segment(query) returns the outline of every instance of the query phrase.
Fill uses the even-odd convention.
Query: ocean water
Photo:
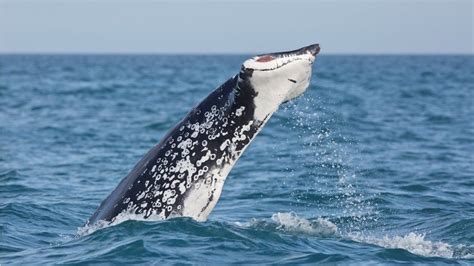
[[[195,105],[215,88],[237,72],[246,56],[144,55],[0,55],[0,264],[196,264],[315,264],[390,264],[399,263],[474,264],[474,81],[472,56],[326,56],[323,51],[315,63],[311,85],[305,95],[281,107],[246,151],[229,175],[219,202],[206,223],[186,218],[177,218],[164,221],[127,221],[105,228],[84,228],[84,224],[100,203],[146,152]]]

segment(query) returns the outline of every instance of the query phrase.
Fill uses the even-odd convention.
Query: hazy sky
[[[396,1],[385,0],[373,1],[313,1],[307,0],[279,1],[251,0],[239,1],[234,0],[220,1],[147,1],[141,0],[119,1],[105,0],[99,1],[53,0],[0,0],[0,52],[36,52],[163,53],[252,53],[295,48],[316,42],[320,44],[324,53],[473,53],[473,0],[418,0]]]

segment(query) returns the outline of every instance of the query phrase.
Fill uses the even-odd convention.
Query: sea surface
[[[86,221],[102,201],[145,153],[196,104],[219,85],[238,72],[246,55],[0,55],[0,264],[155,264],[342,264],[474,264],[474,56],[332,56],[321,53],[314,66],[311,86],[303,96],[282,106],[246,151],[229,175],[219,202],[206,222],[197,222],[189,218],[177,218],[164,221],[127,221],[105,228],[83,227]]]

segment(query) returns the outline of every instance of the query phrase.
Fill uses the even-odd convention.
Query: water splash
[[[318,218],[312,221],[302,218],[297,215],[293,212],[285,213],[281,213],[279,212],[272,215],[271,219],[279,225],[276,228],[276,229],[287,232],[304,233],[311,235],[322,236],[324,237],[336,235],[338,231],[337,226],[326,218]]]
[[[112,222],[108,221],[100,220],[93,224],[87,224],[81,227],[77,227],[76,236],[79,237],[86,236],[91,234],[99,230],[113,226],[117,225],[126,221],[132,220],[139,221],[164,221],[161,215],[154,214],[149,217],[145,219],[143,215],[138,215],[133,213],[127,212],[122,212],[114,218]]]
[[[273,214],[270,219],[258,219],[254,218],[247,222],[236,222],[235,224],[240,227],[258,229],[263,229],[273,231],[282,232],[286,234],[304,235],[318,237],[329,237],[338,235],[338,227],[328,219],[319,217],[311,220],[300,217],[295,212],[279,212]]]
[[[324,105],[318,103],[318,99],[305,97],[302,103],[288,105],[283,109],[283,113],[290,113],[294,119],[290,121],[292,127],[300,132],[298,142],[304,146],[305,152],[299,159],[308,161],[309,156],[312,160],[312,168],[309,172],[314,179],[314,184],[320,188],[314,191],[333,195],[335,207],[340,209],[341,213],[329,213],[333,220],[338,221],[335,225],[327,219],[319,218],[317,220],[321,226],[327,221],[331,225],[314,229],[312,226],[314,222],[299,217],[294,213],[276,213],[271,218],[279,224],[278,229],[288,232],[299,232],[327,236],[327,234],[320,234],[321,228],[327,229],[331,232],[330,236],[335,236],[363,243],[375,245],[384,248],[394,248],[403,249],[413,254],[428,257],[457,258],[469,259],[474,257],[474,248],[462,245],[454,246],[446,243],[426,240],[425,235],[411,232],[405,235],[400,235],[379,237],[371,236],[371,231],[380,219],[376,204],[369,199],[378,197],[378,195],[360,191],[356,182],[357,164],[352,161],[352,150],[357,142],[349,140],[330,126],[339,122],[335,116],[325,117]],[[300,197],[299,190],[291,194],[297,201]],[[328,176],[336,177],[337,181],[323,179]],[[315,210],[319,212],[326,211],[321,207],[315,206]],[[384,225],[379,225],[375,227],[384,232]],[[288,172],[293,176],[293,171]]]
[[[402,236],[390,236],[386,235],[380,238],[372,236],[365,236],[361,234],[351,234],[347,236],[350,239],[357,242],[365,243],[379,246],[384,248],[393,249],[403,249],[413,254],[428,257],[457,258],[469,259],[474,257],[474,247],[467,247],[463,245],[454,246],[440,241],[436,242],[425,239],[425,234],[420,234],[412,232]]]
[[[313,208],[316,213],[347,220],[340,224],[340,230],[349,232],[365,230],[372,223],[378,221],[378,213],[376,209],[376,204],[371,201],[376,195],[369,193],[366,183],[362,192],[357,185],[363,181],[357,179],[358,165],[353,159],[353,154],[357,154],[357,141],[351,139],[337,129],[342,120],[325,108],[326,104],[317,98],[303,97],[296,103],[289,104],[283,108],[283,115],[293,118],[287,121],[299,134],[297,141],[289,140],[293,146],[301,146],[302,152],[291,154],[300,162],[306,166],[305,171],[310,174],[304,178],[311,178],[313,185],[306,187],[306,192],[327,195],[332,199],[329,212],[327,204],[319,202],[307,202],[307,208]],[[292,187],[292,197],[298,201],[302,198],[301,191]],[[295,178],[293,169],[288,171],[291,179]]]
[[[462,245],[455,246],[439,241],[433,241],[427,240],[425,234],[411,232],[405,235],[399,236],[398,235],[392,236],[386,235],[381,237],[369,235],[362,233],[345,233],[340,231],[337,225],[326,218],[307,219],[299,216],[293,212],[280,212],[272,214],[271,221],[253,218],[249,223],[235,223],[240,227],[264,229],[265,228],[285,233],[315,237],[327,237],[340,238],[354,241],[363,244],[368,244],[387,249],[403,249],[413,254],[425,257],[438,257],[452,259],[470,259],[474,258],[474,247]]]

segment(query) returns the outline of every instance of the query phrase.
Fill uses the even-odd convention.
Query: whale
[[[319,44],[313,44],[296,50],[263,54],[251,57],[243,62],[240,72],[220,85],[191,110],[187,115],[165,134],[158,144],[150,149],[99,206],[85,224],[90,225],[103,222],[112,223],[122,216],[127,219],[162,220],[174,217],[189,217],[198,221],[206,221],[221,195],[226,178],[238,159],[271,117],[278,109],[280,105],[302,95],[310,84],[313,64],[320,49]]]

